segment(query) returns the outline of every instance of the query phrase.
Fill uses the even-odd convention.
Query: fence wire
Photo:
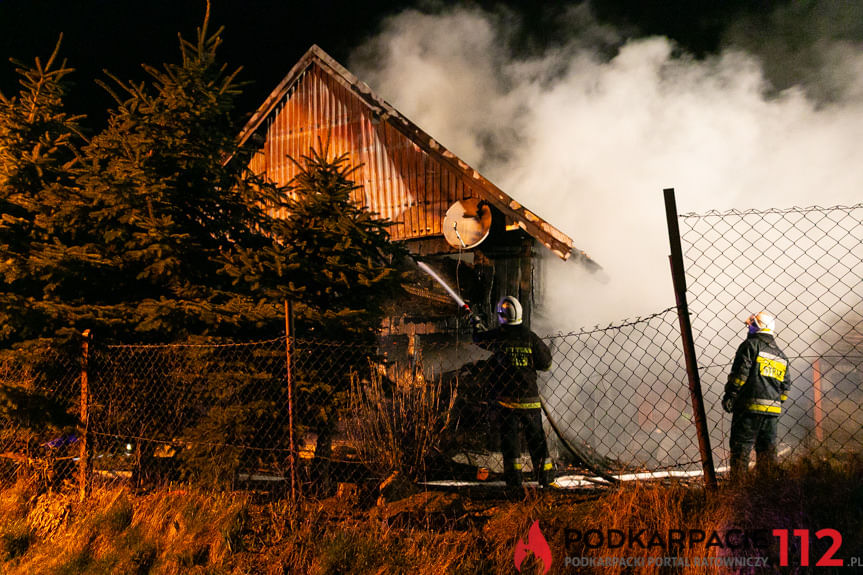
[[[262,342],[161,345],[90,346],[86,364],[74,354],[57,355],[40,363],[40,373],[54,373],[53,377],[31,377],[30,388],[47,390],[77,418],[85,402],[88,415],[87,435],[88,475],[95,482],[123,481],[141,487],[182,482],[213,488],[268,488],[314,496],[331,495],[340,483],[376,486],[396,472],[417,481],[498,481],[502,474],[500,419],[491,354],[472,344],[468,332],[454,338],[431,335],[385,337],[375,347],[279,338]],[[693,467],[699,453],[692,429],[685,370],[679,349],[675,308],[610,327],[545,338],[553,354],[553,369],[540,373],[539,385],[544,411],[544,427],[557,476],[582,472],[605,476],[623,471]],[[23,427],[7,427],[0,448],[9,455],[1,479],[13,480],[16,472],[31,469],[38,461],[61,460],[66,468],[45,480],[75,482],[80,452],[81,423],[74,419],[29,436]],[[522,468],[530,474],[532,463],[525,445]],[[24,373],[33,374],[35,366],[20,366]],[[85,392],[80,383],[84,371],[88,385]],[[5,381],[13,384],[9,365]]]
[[[216,489],[264,489],[313,497],[329,496],[349,485],[373,495],[397,474],[413,481],[492,483],[502,479],[500,420],[489,353],[472,344],[469,332],[383,337],[373,346],[281,338],[243,343],[204,341],[182,345],[90,346],[86,359],[81,348],[32,350],[0,360],[0,482],[8,483],[25,474],[53,486],[77,482],[81,455],[87,455],[86,479],[93,483],[119,482],[146,487],[185,482]],[[713,450],[720,466],[726,463],[729,417],[718,405],[735,350],[744,336],[743,318],[765,308],[778,318],[777,340],[791,359],[792,391],[780,424],[781,449],[786,453],[821,445],[831,449],[858,450],[863,446],[863,306],[863,206],[693,214],[681,216],[690,309]],[[643,318],[544,338],[553,352],[553,367],[539,376],[544,428],[557,477],[667,471],[698,473],[701,464],[675,307]],[[523,470],[532,470],[527,446],[523,446]]]
[[[77,436],[74,431],[80,415],[80,394],[81,356],[74,350],[40,347],[28,349],[26,353],[6,354],[0,361],[0,483],[12,482],[20,477],[35,478],[46,486],[55,486],[71,476],[75,468]]]
[[[602,329],[594,329],[550,338],[556,357],[556,366],[544,380],[542,394],[549,420],[560,433],[561,447],[576,454],[593,469],[611,474],[627,471],[652,471],[677,468],[689,470],[700,466],[699,448],[692,421],[692,405],[689,394],[676,307],[656,314]]]
[[[686,260],[689,303],[702,383],[714,454],[723,463],[727,462],[730,416],[721,411],[720,400],[735,351],[745,336],[744,318],[763,309],[777,317],[776,341],[789,357],[793,385],[779,421],[780,453],[788,454],[819,446],[832,450],[860,450],[863,445],[863,319],[863,204],[848,207],[816,208],[793,208],[785,210],[711,212],[681,215],[681,234]]]

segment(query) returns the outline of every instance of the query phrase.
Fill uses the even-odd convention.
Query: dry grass
[[[676,483],[632,483],[610,491],[608,495],[597,501],[591,519],[580,526],[580,532],[585,535],[592,529],[600,531],[605,542],[600,545],[599,535],[587,536],[587,541],[572,542],[567,550],[570,556],[600,558],[614,556],[640,559],[643,563],[637,568],[637,572],[650,575],[669,571],[658,558],[671,557],[694,559],[716,554],[702,544],[689,545],[690,534],[697,531],[708,533],[716,529],[716,522],[725,512],[720,497],[708,497],[703,489]],[[627,572],[628,568],[607,565],[593,567],[590,572],[606,574]],[[616,531],[627,535],[633,532],[637,536],[619,544],[612,540]],[[685,544],[679,545],[670,543],[669,533],[676,533],[681,531]],[[674,569],[679,572],[720,573],[725,571],[709,568],[694,571]],[[638,541],[644,541],[643,547]]]
[[[413,369],[398,369],[389,379],[378,369],[372,368],[370,381],[354,378],[351,385],[350,404],[352,416],[346,427],[348,435],[363,461],[367,462],[371,468],[386,477],[397,471],[411,480],[424,479],[429,459],[438,453],[455,399],[454,389],[444,390],[442,382],[438,379],[426,379],[421,368]]]
[[[220,569],[229,556],[239,550],[239,535],[244,529],[244,519],[247,502],[243,496],[225,495],[209,495],[192,492],[164,492],[136,498],[125,489],[97,490],[86,504],[78,504],[72,495],[43,494],[32,500],[26,519],[32,537],[25,552],[13,557],[8,553],[2,572],[11,575],[36,574],[158,573],[168,575],[202,572],[211,573],[230,572]]]
[[[729,548],[697,542],[693,545],[632,547],[591,546],[573,538],[573,532],[593,530],[645,531],[645,543],[654,532],[666,537],[671,530],[725,533],[730,530],[834,528],[844,535],[840,557],[863,556],[863,529],[858,513],[863,504],[863,461],[859,457],[813,454],[767,477],[751,477],[739,485],[722,485],[715,495],[682,483],[643,483],[566,495],[531,493],[522,501],[471,501],[454,494],[424,493],[364,511],[335,499],[297,503],[281,500],[260,503],[243,493],[214,494],[195,491],[166,491],[137,495],[122,488],[96,491],[86,505],[77,504],[73,495],[40,493],[37,487],[23,483],[0,493],[0,572],[12,575],[121,573],[128,574],[374,574],[409,573],[413,575],[514,573],[513,553],[517,542],[526,538],[530,525],[537,519],[554,555],[550,573],[727,573],[736,571],[717,567],[670,567],[647,563],[640,567],[566,567],[564,557],[674,557],[691,561],[705,557],[764,556],[778,563],[777,546]],[[542,564],[531,556],[522,566],[521,574],[542,573]],[[824,551],[825,542],[813,541],[811,553],[813,563]]]

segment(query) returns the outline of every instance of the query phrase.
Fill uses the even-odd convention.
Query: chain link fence
[[[80,385],[82,369],[81,357],[77,350],[37,347],[20,354],[8,355],[0,362],[0,483],[14,482],[19,477],[34,477],[45,486],[56,486],[72,476],[76,465],[78,450],[76,428],[80,412]]]
[[[30,387],[47,391],[76,416],[73,422],[32,432],[10,427],[0,439],[0,450],[7,455],[1,478],[7,481],[49,459],[67,462],[64,471],[50,480],[76,482],[84,455],[88,479],[101,483],[119,481],[141,486],[188,482],[207,487],[265,489],[311,496],[331,495],[342,482],[375,488],[396,471],[412,480],[433,482],[498,481],[503,471],[499,418],[489,353],[472,344],[469,332],[453,337],[437,335],[393,336],[372,347],[281,338],[253,343],[164,345],[90,346],[87,359],[69,353],[41,362],[41,371],[56,374],[33,379]],[[545,338],[553,354],[553,369],[538,374],[547,440],[558,475],[586,474],[606,476],[623,472],[698,467],[698,449],[691,423],[691,410],[679,342],[676,309],[614,326]],[[86,454],[82,449],[81,413],[87,413]],[[523,467],[529,474],[532,465],[525,448]]]
[[[454,333],[383,337],[375,346],[281,338],[249,343],[200,342],[181,345],[109,346],[30,352],[0,362],[0,461],[0,483],[33,472],[50,485],[121,482],[146,487],[188,482],[216,489],[257,489],[304,497],[325,497],[349,488],[373,495],[396,474],[419,482],[490,484],[501,480],[499,413],[490,382],[489,353],[472,344],[468,331]],[[722,412],[719,401],[735,350],[744,335],[743,318],[764,308],[779,319],[777,339],[791,359],[792,391],[780,424],[780,439],[785,453],[822,444],[832,449],[860,450],[863,433],[861,377],[863,362],[863,206],[847,207],[694,214],[680,216],[693,327],[714,455],[724,465],[730,417]],[[676,307],[610,326],[545,337],[553,353],[553,367],[539,376],[545,430],[557,478],[617,476],[642,472],[699,475],[701,464]],[[523,470],[530,472],[531,461],[524,449]]]
[[[727,463],[730,417],[720,408],[720,400],[736,349],[745,336],[744,319],[751,313],[766,310],[777,318],[776,341],[789,357],[793,384],[779,421],[780,455],[822,446],[830,450],[860,450],[863,445],[863,238],[863,204],[849,207],[797,208],[782,210],[713,212],[681,215],[681,238],[684,246],[690,310],[714,455],[721,463]]]
[[[699,448],[694,426],[685,363],[680,343],[680,331],[676,308],[670,308],[656,314],[600,329],[587,330],[548,339],[555,353],[555,366],[542,381],[541,391],[547,416],[563,459],[568,452],[589,469],[606,475],[667,470],[691,471],[700,468]]]
[[[498,405],[494,396],[490,353],[472,344],[469,332],[452,338],[439,335],[392,336],[373,347],[280,338],[260,342],[106,346],[90,345],[87,354],[57,354],[35,366],[20,365],[19,373],[55,375],[31,376],[28,389],[45,391],[75,417],[65,423],[33,430],[7,425],[0,446],[5,457],[0,479],[7,481],[51,459],[67,462],[63,471],[45,480],[78,482],[83,456],[88,480],[101,483],[120,481],[139,486],[191,482],[204,487],[266,489],[312,496],[332,494],[342,482],[375,488],[396,471],[414,481],[498,481],[503,470]],[[630,470],[688,466],[697,456],[697,445],[692,439],[685,376],[676,341],[676,311],[672,308],[650,317],[612,327],[545,338],[555,357],[551,371],[539,373],[547,439],[558,475],[577,472],[607,474]],[[15,385],[12,366],[7,364],[3,383]],[[524,471],[531,472],[531,460],[523,454]],[[86,428],[86,450],[81,446]]]

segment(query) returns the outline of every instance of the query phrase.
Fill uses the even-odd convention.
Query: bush
[[[440,453],[440,447],[449,423],[450,413],[455,400],[454,390],[444,386],[440,379],[426,379],[420,366],[413,370],[397,368],[391,378],[387,378],[382,368],[372,367],[370,380],[366,381],[354,376],[351,383],[350,402],[352,416],[347,425],[347,433],[363,461],[375,472],[387,476],[397,472],[412,480],[424,479],[429,460]]]

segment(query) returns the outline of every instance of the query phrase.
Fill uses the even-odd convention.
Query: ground
[[[516,573],[516,558],[522,558],[520,573],[545,573],[542,557],[551,558],[548,573],[661,573],[796,572],[800,563],[820,564],[816,573],[845,572],[863,556],[863,525],[858,514],[863,502],[863,460],[855,455],[810,455],[767,476],[752,475],[736,486],[722,479],[716,491],[706,491],[700,484],[675,480],[628,482],[619,486],[546,492],[530,489],[515,497],[404,488],[369,499],[358,489],[346,484],[330,498],[292,503],[289,498],[250,492],[205,492],[188,486],[137,492],[122,486],[96,488],[85,503],[79,502],[76,489],[47,491],[35,483],[22,481],[1,491],[0,502],[0,571],[11,575],[27,573],[211,573],[215,574],[338,573]],[[733,568],[715,565],[719,561],[743,562]],[[843,562],[843,568],[826,566],[830,560]],[[799,543],[805,533],[809,549]]]

